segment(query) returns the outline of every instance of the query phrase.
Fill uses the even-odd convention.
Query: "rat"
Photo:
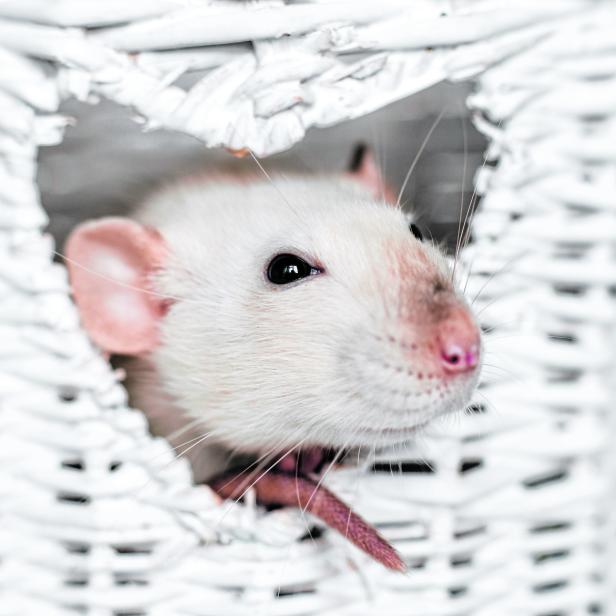
[[[425,238],[399,206],[381,175],[370,151],[360,148],[350,173],[266,176],[195,175],[173,182],[148,198],[130,218],[111,217],[82,223],[70,234],[65,251],[73,293],[84,328],[107,355],[122,356],[131,403],[146,412],[153,432],[167,437],[183,432],[196,437],[191,459],[197,481],[206,481],[224,498],[238,498],[251,486],[262,504],[298,505],[315,514],[389,569],[404,570],[402,558],[377,531],[314,478],[324,451],[382,447],[408,442],[417,431],[437,417],[465,407],[478,381],[481,359],[480,329],[464,297],[456,287],[445,254]],[[256,457],[284,453],[268,473],[228,472],[223,469],[229,451]]]

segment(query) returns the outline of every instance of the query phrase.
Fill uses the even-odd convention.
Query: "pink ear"
[[[350,168],[350,175],[369,189],[374,198],[383,200],[388,203],[393,204],[397,203],[397,197],[387,184],[382,175],[371,150],[366,145],[361,145],[356,148]]]
[[[150,287],[150,275],[162,265],[166,251],[163,239],[156,231],[124,218],[105,218],[78,226],[71,234],[66,245],[67,261],[74,297],[80,311],[82,322],[93,341],[109,353],[134,355],[150,351],[156,346],[158,339],[159,320],[165,313],[169,302],[153,293]]]

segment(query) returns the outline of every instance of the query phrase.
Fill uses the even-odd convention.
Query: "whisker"
[[[358,476],[356,478],[353,497],[351,498],[349,510],[347,516],[347,520],[345,528],[345,538],[348,538],[348,534],[351,517],[357,498],[359,490],[359,484],[360,480]],[[360,465],[361,445],[359,445],[357,454],[356,467],[359,471]]]
[[[288,205],[290,209],[294,209],[293,208],[290,203],[282,192],[265,169],[261,163],[252,150],[249,150],[249,154],[263,174],[271,184],[273,188],[277,191],[282,200]]]
[[[178,445],[170,447],[174,451],[176,451],[183,447],[195,442],[196,441],[202,438],[207,435],[208,435],[212,434],[209,431],[208,433],[197,436]],[[166,440],[169,440],[169,437],[165,437]]]
[[[396,207],[400,207],[401,198],[404,192],[417,163],[427,144],[434,131],[442,118],[447,108],[446,105],[438,115],[429,130],[420,146],[416,155],[405,177],[398,195],[396,203]]]
[[[261,474],[253,481],[248,486],[237,498],[232,499],[233,504],[238,504],[239,502],[248,492],[254,486],[285,457],[300,447],[305,441],[307,437],[306,437],[284,453]],[[222,522],[228,513],[232,510],[232,506],[229,506],[226,511],[218,522],[217,526]]]
[[[463,169],[461,182],[460,203],[457,232],[456,237],[456,246],[454,254],[454,263],[452,275],[452,280],[455,275],[455,271],[458,255],[458,249],[461,233],[461,229],[464,206],[464,189],[466,181],[468,153],[468,138],[465,114],[461,113],[461,121],[463,141],[463,149],[464,153],[463,164]]]
[[[476,318],[479,318],[485,311],[496,303],[496,302],[501,301],[504,299],[508,299],[506,295],[502,295],[495,298],[494,298],[485,305],[478,311],[476,313]],[[513,320],[508,323],[514,323],[517,322]],[[507,324],[507,322],[503,322],[502,324]]]
[[[344,448],[342,448],[337,451],[332,460],[328,466],[326,470],[321,476],[318,481],[311,495],[303,508],[302,508],[304,513],[307,511],[314,497],[317,493],[319,489],[325,478],[334,465],[338,460],[342,454]]]
[[[246,469],[243,469],[243,472],[247,472],[254,467],[254,471],[251,471],[247,481],[250,481],[252,477],[261,471],[265,465],[271,461],[271,456],[275,455],[278,448],[274,446],[256,460],[251,463]],[[230,480],[221,487],[221,491],[228,487],[233,482],[235,478],[231,478]]]
[[[119,281],[94,270],[68,257],[64,254],[56,250],[51,250],[52,254],[59,257],[65,261],[87,272],[96,276],[101,279],[115,284],[121,287],[139,292],[151,296],[166,300],[170,300],[195,303],[199,303],[198,301],[165,294],[158,293],[154,291]]]
[[[203,436],[202,438],[188,447],[188,448],[181,452],[177,455],[177,459],[180,459],[195,447],[199,445],[209,438],[215,434],[215,431],[212,431]]]
[[[523,253],[514,256],[508,260],[490,275],[481,287],[476,294],[474,298],[471,302],[471,307],[480,296],[480,295],[485,289],[488,285],[496,276],[505,272],[506,268],[514,264],[518,260],[526,255]]]
[[[188,423],[182,427],[165,436],[166,439],[171,442],[176,438],[185,432],[195,427],[204,421],[200,418],[196,418]],[[153,382],[158,382],[158,378],[151,377],[153,380]]]
[[[479,199],[478,198],[476,181],[469,202],[469,206],[466,213],[456,247],[454,259],[454,265],[452,279],[455,274],[456,265],[461,251],[470,239],[471,225]],[[483,156],[482,164],[479,170],[480,171],[484,169],[488,161],[488,150],[486,149]],[[498,122],[497,126],[500,127],[502,123],[502,119]]]
[[[473,192],[469,201],[470,205],[463,224],[463,230],[466,229],[461,243],[459,247],[459,251],[466,245],[470,238],[472,221],[479,201],[477,190],[477,182],[475,185]],[[483,170],[488,160],[488,150],[486,150],[480,170]],[[496,124],[497,128],[501,127],[503,119],[502,119]]]

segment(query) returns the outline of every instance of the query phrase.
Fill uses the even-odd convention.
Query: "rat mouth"
[[[297,507],[318,517],[329,527],[339,532],[366,554],[389,569],[401,572],[406,571],[406,564],[392,545],[378,533],[376,529],[356,513],[344,502],[322,484],[324,467],[329,470],[335,463],[342,452],[328,449],[310,448],[295,454],[287,454],[265,473],[243,470],[228,472],[210,481],[210,487],[222,497],[230,499],[241,499],[249,489],[254,489],[259,503],[266,506],[284,506]]]

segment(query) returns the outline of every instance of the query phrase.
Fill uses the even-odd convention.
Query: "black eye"
[[[419,227],[414,223],[410,223],[409,228],[409,229],[414,236],[414,237],[420,241],[424,240],[423,239],[423,235]]]
[[[319,270],[298,256],[291,254],[280,254],[273,258],[268,267],[267,272],[267,276],[270,281],[275,284],[280,285],[288,284],[303,278],[319,273]]]

